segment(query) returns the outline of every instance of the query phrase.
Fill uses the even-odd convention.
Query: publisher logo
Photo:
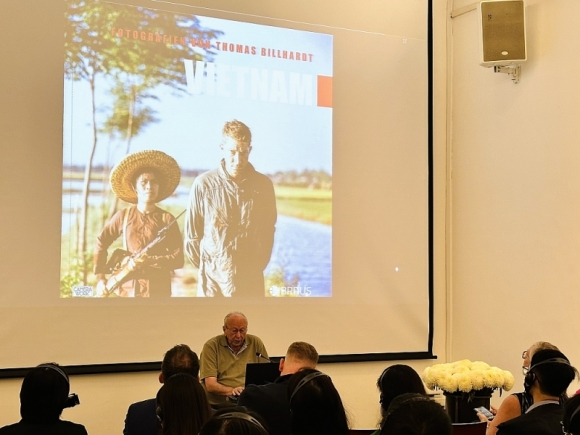
[[[84,286],[76,285],[78,286],[73,286],[72,291],[72,296],[75,297],[92,297],[93,295],[93,287],[91,286]]]
[[[290,287],[280,286],[272,286],[269,290],[270,295],[276,297],[290,296],[297,297],[306,297],[311,295],[311,286],[294,286]]]

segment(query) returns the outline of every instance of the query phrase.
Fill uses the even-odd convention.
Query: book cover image
[[[333,36],[326,34],[103,2],[66,0],[64,59],[64,119],[61,266],[60,297],[245,297],[332,297],[332,118]]]

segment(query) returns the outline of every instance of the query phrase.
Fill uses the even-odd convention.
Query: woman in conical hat
[[[165,238],[144,252],[145,248],[158,236],[159,231],[175,220],[174,216],[155,205],[172,194],[180,183],[181,171],[176,161],[165,153],[155,150],[147,150],[128,155],[111,171],[110,182],[113,191],[118,198],[133,205],[118,212],[109,220],[98,237],[95,248],[94,270],[97,280],[97,294],[106,295],[112,292],[120,296],[129,297],[171,296],[171,272],[184,266],[183,242],[177,223],[170,225],[166,232]],[[118,274],[120,278],[116,280],[115,270],[109,278],[105,275],[111,272],[107,264],[108,248],[118,237],[123,237],[123,249],[130,254],[119,269],[125,273]]]

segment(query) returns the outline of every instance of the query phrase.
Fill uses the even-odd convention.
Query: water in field
[[[265,272],[267,276],[274,273],[283,274],[285,284],[278,283],[274,288],[268,289],[270,296],[295,296],[328,297],[332,295],[331,279],[332,275],[332,226],[286,216],[279,215],[276,227],[274,247],[271,260]],[[65,187],[72,188],[63,195],[62,235],[67,234],[75,224],[74,210],[78,208],[81,197],[80,191],[82,187],[81,181],[72,180],[72,187],[68,179]],[[184,208],[188,201],[189,190],[180,186],[172,197],[165,200],[162,204],[180,205]],[[89,205],[97,206],[104,200],[98,192],[103,188],[102,183],[94,182],[91,185],[91,194],[89,198]],[[174,295],[192,296],[196,294],[184,289],[175,289]],[[178,271],[176,275],[183,275]]]
[[[266,270],[266,274],[278,267],[282,267],[287,281],[293,281],[294,276],[298,279],[292,287],[300,287],[294,290],[295,295],[307,296],[331,296],[332,254],[332,226],[303,220],[296,218],[284,216],[279,216],[276,228],[274,249],[271,260]],[[293,289],[288,289],[291,294]]]

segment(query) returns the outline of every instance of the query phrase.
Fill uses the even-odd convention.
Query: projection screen
[[[175,343],[186,343],[199,352],[205,340],[219,333],[225,313],[243,311],[249,319],[249,332],[261,336],[271,355],[283,355],[288,344],[297,340],[310,342],[330,361],[430,357],[432,351],[430,73],[430,4],[428,0],[359,1],[273,2],[113,0],[49,0],[41,2],[9,0],[0,19],[2,136],[3,166],[0,196],[8,212],[1,216],[0,369],[27,367],[46,361],[80,366],[157,361]],[[130,215],[145,221],[150,214],[139,212],[138,187],[124,165],[146,155],[139,164],[153,173],[165,199],[153,201],[165,216],[152,233],[142,234],[136,250]],[[242,177],[233,181],[235,196],[219,177],[235,171],[227,162],[234,158],[222,129],[236,119],[252,133]],[[140,249],[149,256],[117,286],[104,293],[99,285],[128,264],[109,261],[117,248],[136,259]],[[169,167],[159,159],[164,154],[176,161],[178,177],[169,189]],[[159,243],[148,246],[165,224]],[[249,183],[249,166],[259,181]],[[243,281],[257,275],[259,284]]]

